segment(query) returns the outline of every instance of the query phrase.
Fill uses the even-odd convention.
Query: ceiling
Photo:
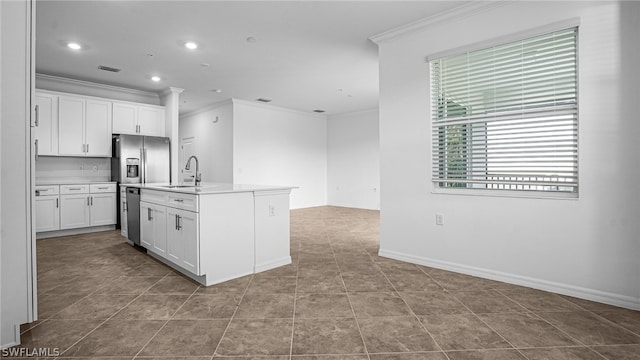
[[[250,100],[261,98],[272,99],[271,104],[304,111],[325,110],[328,115],[375,108],[378,102],[378,73],[377,46],[369,40],[371,36],[462,5],[460,1],[160,1],[38,1],[36,11],[36,71],[40,73],[159,93],[170,86],[186,89],[181,95],[181,113],[189,112],[231,98]],[[76,52],[66,46],[68,41],[77,41],[85,48]],[[118,73],[98,70],[100,64],[121,69]],[[186,41],[195,41],[199,46],[195,51],[183,47]],[[149,79],[156,74],[163,79],[156,83]]]

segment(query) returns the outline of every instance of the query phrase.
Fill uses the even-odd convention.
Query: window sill
[[[558,193],[549,192],[508,190],[492,190],[470,189],[441,188],[433,186],[431,192],[432,194],[441,195],[452,195],[473,196],[496,197],[518,198],[541,199],[568,200],[579,200],[579,193],[556,192]]]

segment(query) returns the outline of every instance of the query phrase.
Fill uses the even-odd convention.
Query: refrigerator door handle
[[[143,150],[143,164],[144,180],[145,184],[147,181],[147,150],[145,147]]]
[[[144,152],[142,146],[140,149],[140,173],[139,175],[140,179],[140,183],[142,184],[146,183],[146,180],[144,170],[145,165]]]

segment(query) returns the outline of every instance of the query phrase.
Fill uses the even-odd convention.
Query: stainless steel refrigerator
[[[122,184],[170,183],[170,138],[133,135],[114,135],[112,139],[113,143],[112,149],[111,170],[112,174],[111,179],[118,182],[118,186]],[[134,219],[128,223],[128,238],[133,242],[139,244],[139,219]],[[124,219],[120,219],[120,207],[122,203],[120,196],[120,191],[117,192],[118,200],[118,228]],[[134,215],[136,203],[127,205],[127,210],[131,209],[131,215]]]
[[[169,138],[133,135],[113,135],[113,154],[111,167],[112,171],[112,181],[116,181],[121,184],[138,183],[170,183],[170,143]]]

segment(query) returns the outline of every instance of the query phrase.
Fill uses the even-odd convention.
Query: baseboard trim
[[[88,227],[69,229],[36,233],[36,239],[42,239],[58,237],[82,234],[115,230],[115,225],[104,225],[102,226]]]
[[[254,273],[257,273],[265,271],[286,265],[291,264],[292,261],[290,256],[287,256],[280,259],[275,260],[267,262],[264,262],[260,264],[256,264],[255,268],[254,269]]]
[[[640,310],[640,298],[638,298],[581,287],[523,276],[476,267],[422,257],[389,250],[379,249],[379,256],[411,263],[474,276],[532,288],[583,299],[636,310]]]

